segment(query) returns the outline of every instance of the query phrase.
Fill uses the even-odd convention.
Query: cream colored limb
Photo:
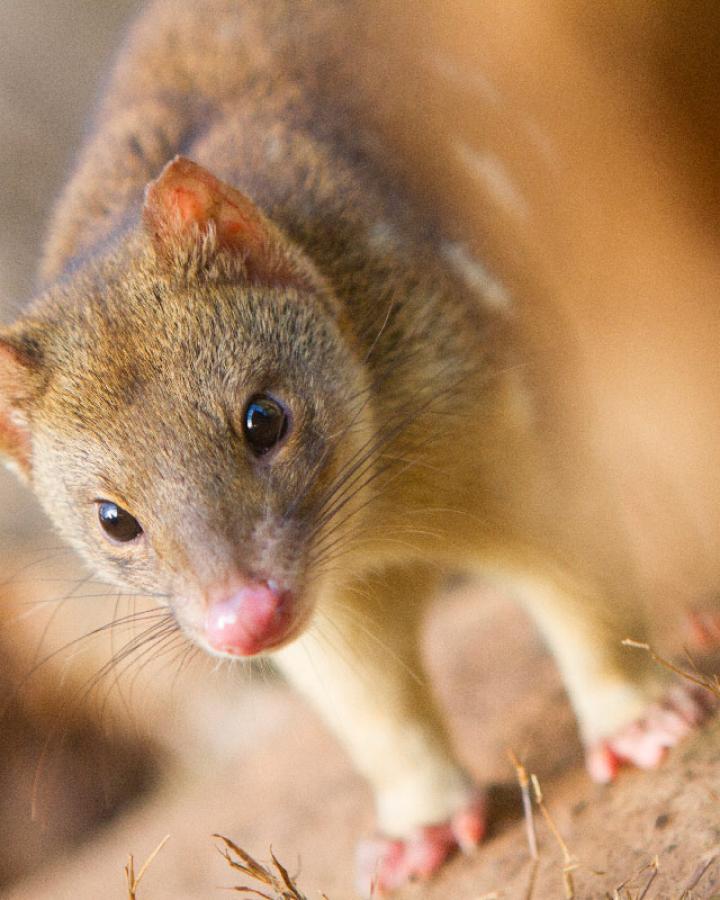
[[[379,829],[388,836],[404,837],[423,825],[445,821],[468,801],[472,794],[470,781],[454,758],[445,731],[431,697],[418,652],[418,631],[424,601],[435,591],[436,574],[422,565],[375,574],[329,597],[322,597],[315,626],[296,642],[278,653],[276,658],[285,674],[314,704],[351,755],[358,769],[369,780],[376,797]]]
[[[664,672],[652,663],[647,655],[623,645],[623,638],[646,641],[646,628],[642,605],[637,599],[589,585],[559,569],[539,567],[535,571],[516,573],[513,584],[552,651],[563,676],[568,693],[577,715],[584,742],[590,744],[614,733],[643,714],[651,703],[659,698],[667,682]]]

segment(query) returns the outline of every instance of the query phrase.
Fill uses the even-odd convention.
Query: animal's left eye
[[[246,408],[243,423],[244,436],[253,452],[259,456],[264,455],[278,445],[286,435],[288,430],[288,415],[282,404],[274,398],[265,394],[260,394],[253,397]]]

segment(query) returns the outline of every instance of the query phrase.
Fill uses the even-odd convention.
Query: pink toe
[[[613,747],[619,754],[622,760],[633,764],[643,769],[651,769],[657,767],[665,756],[668,746],[662,734],[644,734],[624,740],[620,738],[612,742]]]
[[[356,887],[359,894],[364,898],[379,897],[385,890],[391,890],[401,885],[402,881],[393,882],[400,877],[403,862],[404,850],[402,842],[379,837],[362,841],[358,844],[356,855]]]
[[[589,749],[586,759],[586,764],[588,772],[592,780],[598,783],[607,784],[613,781],[617,775],[619,768],[619,762],[618,758],[607,742],[600,742]]]
[[[486,834],[487,826],[486,804],[483,796],[479,793],[473,802],[466,808],[455,814],[451,824],[453,833],[461,850],[467,853],[473,851],[482,841]]]
[[[617,733],[590,748],[587,754],[587,768],[593,780],[603,783],[612,782],[620,764],[629,763],[644,769],[655,768],[661,763],[669,748],[673,747],[706,718],[718,702],[717,698],[699,686],[682,684],[673,686],[661,702],[649,706],[644,717],[626,726]]]
[[[658,711],[656,723],[658,729],[665,733],[668,742],[667,746],[673,746],[681,739],[689,733],[692,727],[692,723],[681,713],[673,708],[665,708]]]
[[[421,827],[405,840],[380,837],[364,841],[359,844],[356,857],[358,890],[363,897],[380,897],[401,887],[408,882],[431,877],[459,847],[465,850],[473,848],[481,841],[486,829],[485,802],[481,794],[477,793],[467,805],[449,820],[440,824]]]
[[[625,728],[609,740],[609,744],[621,760],[645,769],[654,768],[660,763],[665,754],[667,748],[674,745],[677,740],[664,724],[662,717],[662,710],[656,706],[652,706],[649,710],[645,718]]]
[[[701,723],[705,715],[705,710],[701,698],[694,695],[678,687],[674,687],[668,694],[668,703],[685,721],[691,727]]]
[[[428,878],[438,870],[455,849],[457,845],[449,825],[429,826],[422,829],[417,836],[408,841],[405,860],[406,866],[406,877],[424,879]]]

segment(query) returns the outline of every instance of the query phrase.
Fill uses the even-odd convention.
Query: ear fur
[[[0,453],[7,465],[24,479],[29,480],[31,465],[31,435],[29,421],[29,405],[37,383],[38,361],[23,343],[7,335],[0,335]]]
[[[157,252],[170,263],[195,257],[211,243],[221,250],[229,251],[243,266],[247,280],[270,285],[286,285],[309,281],[299,261],[299,253],[273,224],[246,195],[216,178],[206,169],[186,158],[177,157],[166,165],[158,178],[147,186],[143,214],[144,226],[151,236]]]

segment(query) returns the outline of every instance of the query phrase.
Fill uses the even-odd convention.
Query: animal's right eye
[[[98,501],[98,517],[101,526],[110,539],[119,543],[127,543],[137,538],[144,531],[137,520],[129,513],[111,501]]]

